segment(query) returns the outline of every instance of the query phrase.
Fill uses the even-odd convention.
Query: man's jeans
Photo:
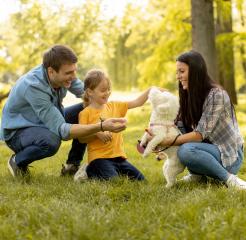
[[[198,143],[192,142],[194,143],[186,143],[180,146],[178,150],[178,156],[181,163],[187,167],[190,172],[196,174],[209,176],[216,179],[226,182],[229,176],[229,173],[236,174],[239,170],[242,164],[243,158],[243,146],[238,151],[238,157],[236,161],[232,165],[225,168],[222,164],[221,159],[221,155],[219,150],[217,146],[213,144],[203,143]]]
[[[36,160],[39,160],[48,157],[53,156],[57,152],[59,148],[61,143],[61,139],[55,134],[50,131],[46,128],[42,127],[31,127],[27,128],[19,129],[13,137],[8,141],[6,143],[16,154],[15,160],[18,166],[21,167],[26,166]],[[79,165],[83,157],[86,148],[86,144],[82,144],[75,138],[72,143],[72,147],[69,153],[67,161],[68,164],[72,164]],[[65,108],[64,112],[66,122],[69,123],[74,124],[78,123],[78,116],[79,112],[83,109],[83,105],[84,104],[81,103]]]

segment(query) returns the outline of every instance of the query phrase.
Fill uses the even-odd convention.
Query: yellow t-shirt
[[[112,141],[110,142],[104,143],[98,138],[89,142],[87,146],[88,158],[89,163],[94,160],[100,158],[110,158],[121,157],[126,158],[126,153],[125,155],[124,149],[122,133],[120,132],[118,133],[112,133]],[[111,118],[121,117],[125,117],[128,109],[128,102],[108,102],[103,109],[96,109],[91,107],[87,107],[82,111],[80,112],[79,117],[79,124],[91,124],[100,122],[100,117],[104,119]]]

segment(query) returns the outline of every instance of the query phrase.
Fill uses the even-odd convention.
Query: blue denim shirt
[[[68,90],[77,97],[81,97],[84,90],[84,85],[82,81],[78,79],[72,81],[71,87],[68,89],[64,88],[60,88],[56,90],[50,85],[47,73],[43,65],[39,65],[18,79],[14,87],[12,88],[2,112],[1,133],[1,139],[5,141],[9,140],[19,128],[23,128],[37,126],[47,128],[64,140],[68,140],[70,131],[71,124],[65,122],[62,101]]]

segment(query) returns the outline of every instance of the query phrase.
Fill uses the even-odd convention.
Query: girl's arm
[[[145,91],[139,96],[134,100],[128,102],[128,109],[130,109],[142,106],[146,101],[147,101],[149,92],[151,88],[151,87]]]
[[[150,91],[152,87],[150,87],[134,100],[128,102],[128,109],[130,109],[142,106],[148,99],[148,96]],[[166,89],[158,87],[159,90],[162,91],[167,91]]]
[[[82,143],[88,143],[93,140],[97,138],[96,135],[97,134],[92,134],[94,135],[91,135],[83,137],[78,138],[79,142]]]

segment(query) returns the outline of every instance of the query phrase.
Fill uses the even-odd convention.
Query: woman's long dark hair
[[[184,90],[181,83],[179,81],[179,98],[180,106],[176,121],[181,120],[188,131],[192,131],[193,128],[196,127],[201,117],[203,110],[203,105],[206,98],[209,92],[213,87],[217,86],[213,80],[212,80],[208,74],[206,64],[204,59],[201,54],[195,51],[190,51],[180,55],[176,60],[177,61],[187,64],[189,68],[188,79],[188,90]]]

